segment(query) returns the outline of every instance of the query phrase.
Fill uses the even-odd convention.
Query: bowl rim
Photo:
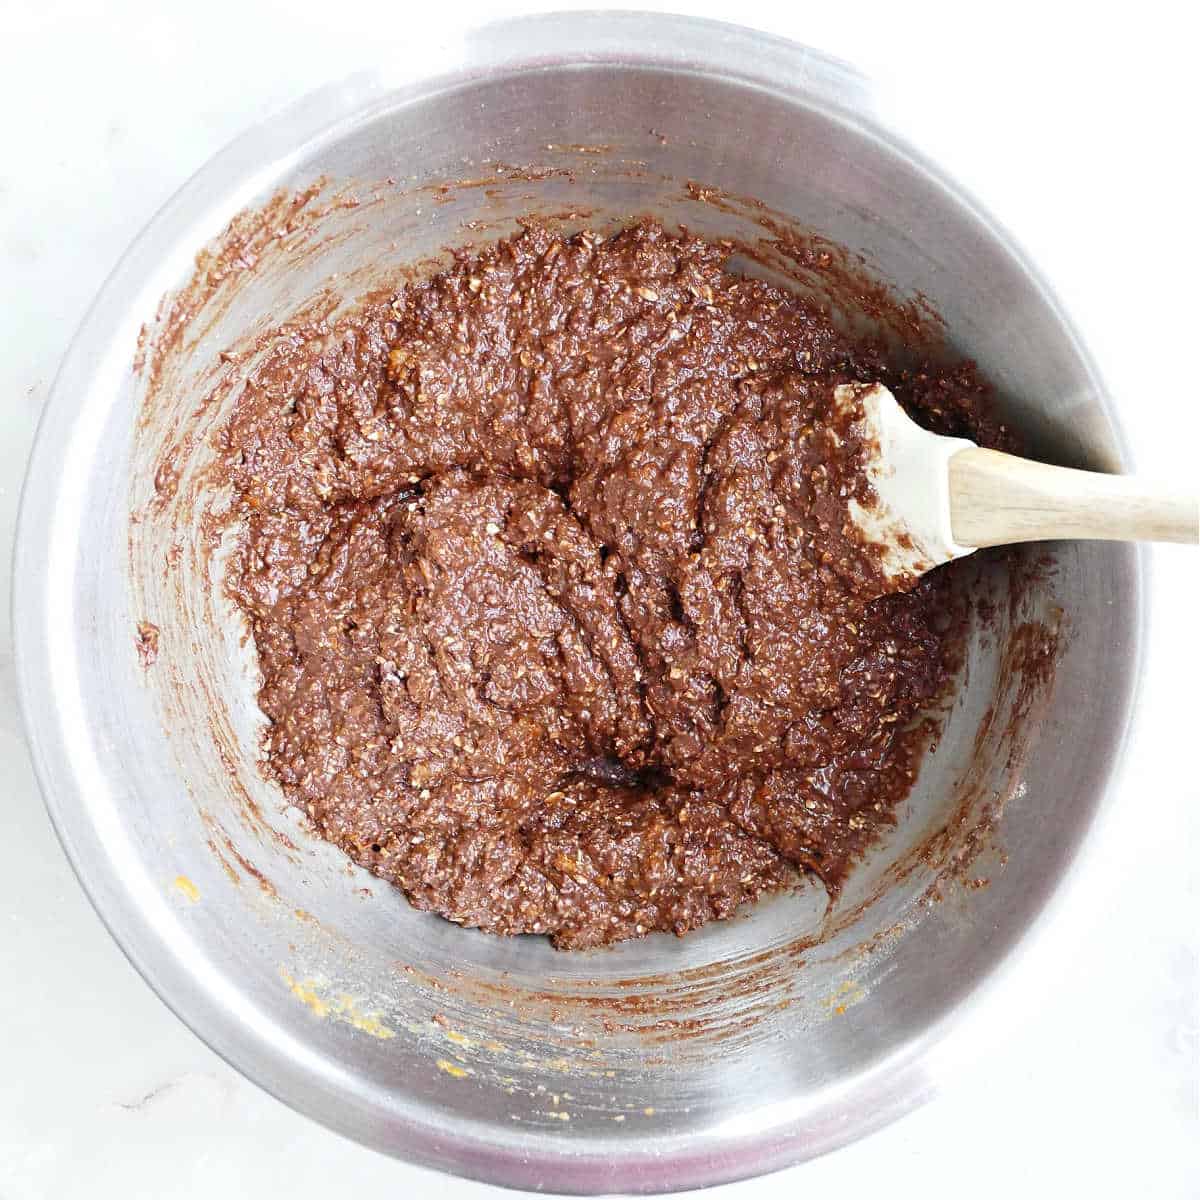
[[[300,157],[364,116],[487,76],[579,64],[616,64],[699,71],[770,89],[855,126],[899,152],[985,230],[1040,295],[1083,367],[1127,469],[1127,441],[1093,359],[1041,273],[1010,235],[965,191],[876,112],[868,79],[843,61],[789,40],[725,22],[655,13],[595,10],[510,18],[478,27],[462,40],[417,51],[409,44],[404,61],[321,88],[250,127],[200,168],[154,216],[113,269],[72,339],[42,411],[22,488],[13,561],[12,610],[18,696],[31,757],[50,819],[84,891],[115,941],[160,999],[220,1057],[279,1100],[355,1140],[364,1140],[351,1117],[320,1103],[306,1066],[261,1035],[249,1041],[169,950],[121,885],[118,873],[94,870],[105,857],[104,836],[72,760],[51,681],[67,664],[55,645],[51,595],[72,567],[52,554],[59,498],[72,487],[67,450],[89,402],[128,366],[138,322],[185,273],[193,253]],[[856,1078],[850,1116],[820,1128],[812,1112],[788,1126],[695,1145],[680,1137],[622,1150],[621,1159],[516,1132],[506,1141],[466,1127],[447,1136],[443,1122],[393,1117],[389,1142],[367,1138],[365,1143],[413,1162],[503,1186],[585,1193],[600,1191],[657,1192],[728,1182],[787,1167],[860,1138],[909,1111],[936,1092],[937,1078],[922,1060],[1008,979],[1063,900],[1116,788],[1136,706],[1144,639],[1146,555],[1130,551],[1134,592],[1127,619],[1129,654],[1117,676],[1113,743],[1097,774],[1105,780],[1086,825],[1038,913],[971,988],[922,1034]]]

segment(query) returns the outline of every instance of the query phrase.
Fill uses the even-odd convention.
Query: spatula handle
[[[1156,487],[1136,477],[1110,475],[1044,465],[992,450],[973,448],[960,451],[949,460],[950,517],[955,541],[964,546],[982,547],[1017,542],[1062,539],[1091,539],[1193,543],[1200,541],[1200,499],[1198,495]]]

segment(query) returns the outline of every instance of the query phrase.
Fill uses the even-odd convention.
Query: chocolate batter
[[[875,557],[847,522],[847,498],[863,488],[858,447],[832,417],[832,390],[841,381],[882,379],[927,425],[990,440],[974,416],[982,389],[968,370],[891,372],[878,349],[848,341],[817,308],[775,287],[725,272],[728,250],[642,222],[607,240],[585,232],[567,241],[534,226],[427,282],[369,302],[338,324],[302,332],[248,383],[228,432],[229,466],[248,528],[232,581],[260,653],[268,767],[326,837],[423,908],[496,933],[548,933],[560,949],[600,945],[662,929],[681,934],[812,871],[832,890],[908,789],[920,744],[914,722],[948,682],[957,644],[953,568],[936,571],[908,594],[880,597]]]

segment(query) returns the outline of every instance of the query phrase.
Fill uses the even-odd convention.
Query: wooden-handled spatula
[[[1138,540],[1195,543],[1200,542],[1200,496],[1154,486],[1141,479],[1051,466],[979,447],[968,440],[935,435],[912,422],[889,391],[880,384],[850,384],[835,389],[835,405],[867,447],[866,471],[876,497],[870,506],[851,500],[851,517],[869,540],[882,547],[882,573],[899,590],[911,584],[920,574],[981,547],[1018,542],[1063,539]]]

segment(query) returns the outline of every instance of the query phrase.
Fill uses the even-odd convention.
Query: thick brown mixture
[[[928,424],[949,432],[974,431],[979,389],[969,372],[891,374],[877,352],[846,342],[820,312],[781,290],[724,272],[727,250],[642,223],[607,241],[586,233],[566,241],[535,227],[430,281],[369,304],[336,327],[303,333],[248,384],[229,432],[230,467],[249,527],[234,590],[251,621],[262,667],[268,766],[324,835],[423,908],[499,933],[549,933],[559,948],[589,947],[661,929],[683,933],[811,870],[833,888],[909,787],[918,740],[905,729],[947,682],[954,650],[951,571],[936,572],[909,594],[877,598],[872,555],[844,530],[860,452],[829,415],[837,382],[882,379]]]

